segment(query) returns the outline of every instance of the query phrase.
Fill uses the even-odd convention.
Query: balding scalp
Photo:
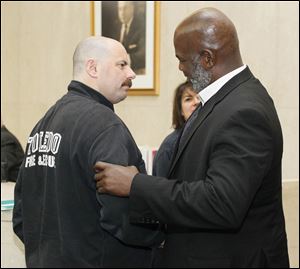
[[[225,47],[229,47],[232,49],[238,49],[238,39],[236,31],[234,25],[228,17],[224,14],[218,10],[213,8],[204,8],[194,13],[183,21],[176,29],[175,35],[188,34],[192,34],[196,37],[194,41],[199,42],[203,48],[211,49],[215,50],[219,50]]]
[[[120,43],[112,39],[100,36],[93,36],[85,39],[78,44],[73,55],[73,78],[75,78],[81,74],[84,70],[85,64],[87,60],[92,59],[100,61],[104,61],[110,57],[113,52],[113,48]]]

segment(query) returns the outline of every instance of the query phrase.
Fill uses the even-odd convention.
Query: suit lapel
[[[190,140],[196,131],[201,125],[207,117],[213,110],[215,106],[219,103],[236,88],[241,84],[248,80],[249,78],[253,76],[251,72],[247,66],[243,71],[234,77],[225,84],[201,109],[198,114],[197,118],[191,127],[188,134],[184,137],[184,141],[181,142],[179,147],[179,141],[177,141],[176,150],[174,154],[177,154],[173,158],[170,170],[169,171],[168,178],[169,178],[174,169],[175,166],[188,144]]]

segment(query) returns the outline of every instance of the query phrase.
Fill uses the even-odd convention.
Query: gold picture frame
[[[144,68],[137,68],[137,69],[132,68],[137,74],[132,87],[129,91],[129,95],[133,95],[152,96],[159,95],[159,61],[160,39],[160,1],[134,1],[135,5],[139,5],[138,7],[134,6],[138,12],[134,11],[134,15],[140,23],[143,19],[145,23],[136,24],[139,28],[141,24],[144,28],[138,30],[142,37],[138,40],[144,40],[144,46],[143,50],[144,54],[144,61],[135,61],[139,64],[144,62]],[[91,13],[91,35],[102,35],[113,38],[119,41],[120,34],[116,34],[114,35],[112,30],[120,16],[118,12],[118,1],[90,1]],[[128,52],[131,47],[134,49],[143,47],[132,43],[127,50]],[[133,28],[134,21],[131,21],[131,27],[133,30],[138,28]]]

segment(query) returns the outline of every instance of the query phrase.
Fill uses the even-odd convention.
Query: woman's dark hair
[[[192,89],[192,85],[191,82],[187,81],[178,86],[175,91],[173,106],[173,113],[172,126],[174,129],[178,129],[182,128],[185,122],[185,120],[182,114],[182,108],[181,101],[183,93],[188,89]]]

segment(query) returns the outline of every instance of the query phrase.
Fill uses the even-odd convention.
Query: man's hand
[[[95,173],[96,171],[95,178],[96,182],[97,180],[96,187],[99,193],[107,193],[119,196],[129,196],[132,181],[135,175],[139,172],[135,166],[123,167],[125,166],[116,165],[103,162],[97,162],[94,167]]]

